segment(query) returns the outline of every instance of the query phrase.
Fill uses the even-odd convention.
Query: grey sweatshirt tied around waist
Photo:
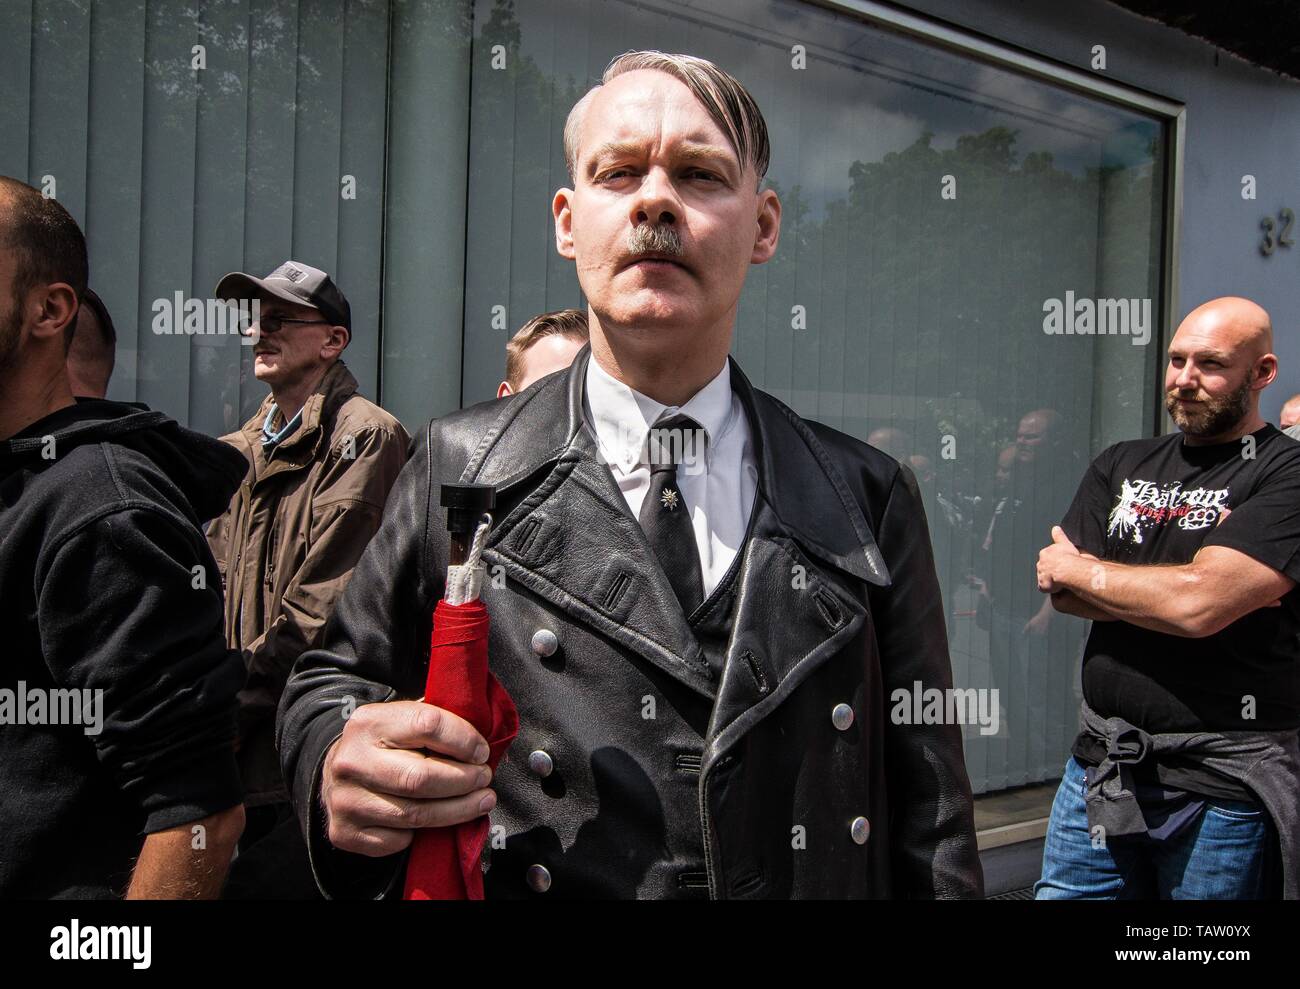
[[[1107,837],[1147,833],[1147,826],[1134,792],[1133,768],[1149,758],[1157,762],[1171,756],[1195,762],[1248,788],[1270,816],[1278,834],[1282,865],[1282,890],[1284,899],[1300,899],[1300,731],[1148,733],[1118,717],[1104,719],[1083,702],[1082,711],[1085,733],[1105,744],[1107,756],[1088,776],[1086,803],[1089,831],[1100,826]]]

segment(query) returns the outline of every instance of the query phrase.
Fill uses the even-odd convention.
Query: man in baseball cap
[[[263,279],[241,272],[229,273],[219,281],[215,293],[218,298],[230,300],[278,300],[292,305],[305,306],[317,310],[332,323],[339,325],[351,332],[350,306],[346,298],[325,271],[296,261],[286,261]]]
[[[222,438],[245,454],[250,470],[226,513],[212,524],[207,535],[225,582],[225,619],[228,644],[243,653],[247,674],[240,701],[238,758],[246,797],[247,823],[225,895],[238,898],[296,898],[317,895],[305,849],[282,780],[274,740],[275,713],[287,676],[301,652],[314,647],[366,544],[377,529],[388,492],[406,460],[410,438],[398,420],[357,393],[358,384],[340,358],[353,333],[348,300],[325,271],[288,260],[262,279],[239,271],[222,277],[214,293],[221,299],[258,301],[257,318],[252,325],[255,376],[272,390],[260,409],[239,431]]]

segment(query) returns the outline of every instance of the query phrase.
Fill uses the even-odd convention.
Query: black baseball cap
[[[268,296],[317,309],[334,324],[344,326],[351,335],[350,306],[346,298],[325,271],[293,260],[283,263],[263,279],[241,272],[233,272],[221,277],[215,291],[216,298],[228,300],[254,299],[260,296]]]

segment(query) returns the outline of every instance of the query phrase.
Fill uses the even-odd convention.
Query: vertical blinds
[[[329,270],[351,301],[355,333],[344,358],[372,396],[378,379],[388,19],[384,0],[212,0],[198,4],[169,0],[34,0],[0,5],[0,171],[39,186],[54,181],[54,193],[85,229],[91,261],[91,284],[105,300],[119,333],[118,358],[109,397],[143,402],[214,435],[233,429],[251,413],[266,391],[252,376],[250,352],[235,336],[163,335],[153,332],[156,300],[208,298],[221,275],[234,269],[264,275],[289,257]]]

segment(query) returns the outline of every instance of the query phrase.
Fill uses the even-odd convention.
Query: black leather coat
[[[733,362],[731,380],[751,422],[760,482],[746,544],[735,563],[738,594],[721,677],[713,675],[667,581],[584,423],[582,409],[588,349],[572,365],[505,401],[485,403],[432,422],[390,496],[381,528],[360,561],[320,649],[303,654],[282,698],[278,734],[284,770],[305,827],[317,880],[328,896],[373,896],[393,887],[402,857],[374,860],[336,850],[326,840],[319,800],[320,763],[354,705],[423,694],[432,608],[443,592],[448,540],[438,484],[462,479],[498,486],[498,510],[487,553],[491,668],[520,708],[521,731],[498,770],[487,896],[753,898],[979,897],[983,889],[959,725],[891,725],[889,696],[895,688],[952,686],[944,619],[920,497],[911,473],[873,447],[799,416],[750,384]],[[546,657],[533,650],[538,630],[554,632],[559,648]],[[529,768],[530,752],[548,753],[555,769],[543,778]]]

